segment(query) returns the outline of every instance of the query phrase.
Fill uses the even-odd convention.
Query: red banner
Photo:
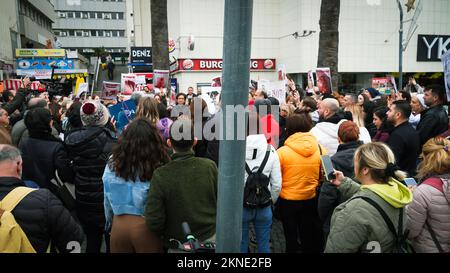
[[[223,59],[178,59],[178,69],[175,71],[221,71],[223,68]],[[276,67],[276,59],[252,59],[250,65],[251,71],[275,71]]]

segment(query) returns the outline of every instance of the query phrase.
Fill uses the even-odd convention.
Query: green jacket
[[[151,184],[146,208],[145,217],[148,228],[159,236],[162,236],[166,244],[171,239],[175,239],[183,242],[187,241],[182,229],[182,223],[187,222],[190,226],[192,233],[198,239],[203,241],[212,237],[216,232],[217,181],[218,179],[218,171],[214,162],[207,159],[199,158],[194,157],[193,151],[184,153],[177,153],[172,156],[173,161],[159,168],[155,171],[151,180]]]
[[[325,251],[327,253],[345,253],[368,252],[378,252],[387,253],[392,252],[394,244],[394,236],[388,228],[384,220],[376,208],[363,199],[359,199],[351,200],[357,196],[364,196],[370,198],[382,207],[393,223],[397,230],[398,227],[399,209],[404,207],[412,201],[412,194],[409,189],[399,182],[393,179],[387,184],[379,184],[367,186],[362,186],[346,177],[339,188],[342,194],[343,199],[347,201],[338,206],[335,210],[331,222],[331,228]],[[405,229],[407,218],[404,211],[403,222],[403,226]]]

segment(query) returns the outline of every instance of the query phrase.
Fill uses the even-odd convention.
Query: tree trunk
[[[338,67],[339,39],[339,24],[340,4],[340,0],[322,0],[320,16],[320,35],[319,44],[318,67],[329,67],[332,74],[332,79],[333,91],[337,91],[339,82]]]
[[[162,70],[169,70],[169,61],[168,38],[168,32],[167,9],[167,0],[151,0],[151,18],[152,40],[153,69]]]

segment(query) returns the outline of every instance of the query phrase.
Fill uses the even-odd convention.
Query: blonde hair
[[[357,105],[353,105],[348,107],[347,108],[349,112],[351,112],[353,118],[353,122],[357,124],[358,127],[363,127],[365,126],[364,117],[364,113],[362,107]]]
[[[434,174],[439,175],[448,173],[450,169],[450,140],[440,137],[429,139],[424,145],[422,151],[422,156],[423,160],[419,167],[418,174],[418,179],[423,179],[430,175]]]
[[[156,125],[159,120],[159,116],[157,104],[156,100],[153,99],[149,97],[145,97],[140,100],[137,110],[136,117],[139,118],[143,118],[148,119],[151,123],[152,124],[156,126]]]
[[[395,156],[390,148],[384,143],[375,142],[363,145],[356,150],[354,160],[359,162],[359,169],[356,173],[360,173],[363,167],[369,168],[369,173],[374,181],[381,183],[387,183],[391,177],[392,178],[402,181],[408,176],[405,172],[398,170],[394,171],[393,175],[388,173],[388,169],[391,164],[395,165]]]
[[[287,117],[291,116],[294,112],[295,111],[295,107],[293,105],[289,104],[284,104],[280,107],[280,111],[284,109],[285,111],[286,109]]]

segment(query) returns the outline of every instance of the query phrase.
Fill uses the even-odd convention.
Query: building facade
[[[109,52],[118,54],[127,51],[128,46],[126,13],[126,0],[120,0],[54,0],[56,14],[57,18],[53,26],[54,32],[60,42],[62,47],[73,50],[77,49],[83,54],[94,53],[96,48],[104,47]]]
[[[398,77],[399,65],[399,9],[395,0],[341,0],[339,31],[339,62],[338,69],[342,76],[342,84],[350,83],[352,90],[370,86],[372,78],[390,74]],[[276,66],[285,65],[287,73],[292,75],[303,85],[305,77],[309,70],[317,68],[320,26],[319,25],[321,0],[259,0],[254,2],[252,44],[252,59],[261,60],[275,60]],[[224,0],[168,0],[168,12],[169,38],[175,42],[175,52],[170,55],[179,60],[191,60],[195,63],[203,62],[211,64],[223,57]],[[443,72],[442,64],[436,57],[450,48],[450,1],[440,0],[422,0],[422,9],[417,21],[417,29],[410,36],[409,43],[404,53],[403,72],[408,73],[428,73]],[[129,0],[128,4],[128,15],[134,21],[129,21],[128,30],[130,37],[130,45],[139,46],[151,46],[151,30],[150,1],[140,0]],[[219,70],[198,68],[194,65],[193,69],[175,72],[175,76],[180,84],[180,88],[183,92],[190,86],[200,86],[209,84],[213,78],[222,75]],[[251,74],[251,80],[275,80],[277,76],[276,69],[255,69]],[[408,13],[403,5],[405,14],[404,33],[406,39],[411,21],[417,8]],[[191,39],[196,42],[193,50],[187,49]]]

